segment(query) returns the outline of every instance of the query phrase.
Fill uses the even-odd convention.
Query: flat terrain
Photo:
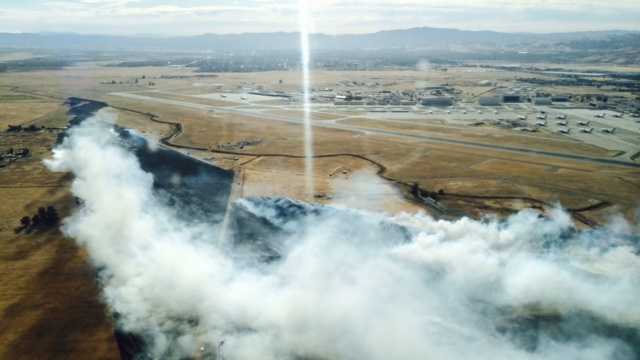
[[[560,202],[565,206],[578,209],[606,201],[630,210],[635,206],[632,199],[638,196],[637,168],[577,160],[560,156],[547,156],[433,141],[403,135],[412,135],[417,130],[404,128],[394,130],[397,134],[374,133],[375,127],[369,125],[366,130],[356,131],[352,128],[327,127],[322,120],[317,120],[315,150],[317,155],[326,156],[316,162],[316,187],[321,194],[331,196],[332,169],[346,166],[348,175],[363,168],[378,169],[372,162],[384,165],[385,176],[406,183],[418,182],[423,188],[452,194],[441,201],[453,209],[476,215],[487,209],[519,208],[536,204],[525,199],[530,198],[548,203]],[[244,183],[249,190],[244,194],[267,195],[286,195],[304,198],[301,125],[294,119],[270,120],[271,115],[263,117],[253,114],[202,110],[160,102],[114,96],[108,101],[115,105],[153,113],[168,121],[179,121],[182,125],[182,132],[171,139],[171,143],[185,147],[193,154],[224,167],[244,169]],[[566,154],[584,154],[599,159],[607,159],[613,152],[563,138],[554,142],[552,136],[529,139],[522,137],[527,141],[545,151],[556,150]],[[259,144],[229,150],[225,145],[235,144],[245,140],[260,140]],[[507,133],[503,137],[515,143],[521,136]],[[480,143],[498,142],[500,140],[481,138]],[[596,212],[591,215],[601,219],[607,217]],[[324,166],[328,155],[333,166]],[[523,198],[525,201],[515,201],[504,197]],[[481,200],[473,196],[485,196],[493,199]],[[478,136],[471,133],[455,139]],[[368,161],[347,155],[364,156]],[[217,152],[226,148],[227,154]],[[284,182],[277,180],[284,177],[288,180]]]
[[[633,154],[640,152],[640,128],[632,119],[596,118],[590,110],[514,104],[491,109],[477,105],[477,97],[493,88],[478,84],[488,79],[507,87],[521,74],[507,71],[451,69],[447,72],[391,71],[363,72],[313,72],[314,87],[358,91],[369,86],[378,90],[401,91],[446,83],[460,91],[463,100],[450,109],[403,106],[394,111],[366,106],[336,106],[325,101],[314,104],[315,195],[305,194],[302,109],[296,98],[290,99],[247,94],[256,87],[295,94],[300,89],[298,72],[200,74],[177,67],[107,68],[92,63],[67,69],[0,75],[0,126],[3,132],[7,125],[43,125],[51,129],[32,133],[1,133],[0,152],[12,146],[31,148],[32,156],[0,168],[0,227],[2,288],[0,302],[3,319],[0,334],[0,358],[14,358],[13,354],[28,352],[34,358],[116,357],[117,352],[107,311],[100,303],[93,273],[82,251],[53,228],[28,234],[13,232],[22,216],[33,214],[41,206],[55,205],[63,216],[74,206],[68,191],[70,179],[63,174],[51,174],[42,166],[41,159],[48,156],[59,129],[67,125],[63,101],[70,96],[106,101],[111,107],[121,125],[135,129],[175,149],[236,172],[234,196],[282,196],[394,213],[425,211],[439,217],[506,215],[525,207],[546,208],[558,204],[570,209],[577,222],[587,227],[606,222],[611,215],[621,213],[631,219],[640,199],[640,166]],[[535,117],[542,109],[549,114],[549,125],[532,133],[498,126],[499,119],[526,116],[526,126],[535,127]],[[572,132],[568,135],[559,134],[554,117],[566,113]],[[589,120],[596,129],[593,134],[580,134],[578,122]],[[615,135],[599,132],[600,128],[615,126],[619,130]],[[424,201],[428,196],[438,202]]]
[[[442,202],[454,211],[477,215],[486,211],[515,209],[536,204],[531,199],[550,204],[558,202],[569,208],[580,209],[604,202],[609,204],[583,213],[596,220],[605,220],[613,210],[631,215],[639,190],[637,177],[639,169],[630,158],[639,148],[633,140],[609,136],[599,133],[588,136],[576,132],[570,136],[559,135],[551,118],[569,111],[572,123],[594,115],[573,110],[541,109],[549,112],[550,126],[533,134],[491,126],[490,121],[500,117],[527,116],[530,123],[539,109],[527,104],[508,105],[495,109],[462,103],[450,112],[439,109],[417,109],[412,113],[371,112],[365,107],[355,109],[324,104],[314,104],[315,154],[328,156],[317,160],[316,179],[319,202],[331,198],[332,166],[321,165],[328,159],[338,167],[347,167],[352,174],[363,168],[377,173],[379,164],[384,167],[384,176],[402,183],[418,183],[424,190],[445,192]],[[300,105],[289,100],[247,95],[244,89],[250,86],[263,86],[282,91],[297,90],[296,74],[286,73],[222,74],[217,78],[197,81],[197,85],[188,86],[189,79],[164,84],[154,91],[111,91],[99,97],[114,106],[156,115],[162,121],[181,123],[182,131],[170,139],[170,143],[184,147],[194,155],[225,167],[244,170],[243,177],[248,194],[265,195],[274,194],[304,197],[303,187],[302,134]],[[389,89],[404,89],[415,87],[417,83],[435,84],[441,81],[458,82],[470,88],[479,81],[490,78],[506,81],[516,75],[504,72],[430,73],[389,71],[348,73],[322,72],[313,75],[318,87],[335,87],[348,80],[359,82],[377,82]],[[629,118],[619,125],[635,132],[637,126]],[[257,140],[257,144],[239,148],[232,145]],[[475,121],[485,121],[484,126],[471,126]],[[280,175],[288,179],[284,183],[277,181]],[[363,156],[365,160],[347,155]]]
[[[409,183],[418,183],[424,191],[452,194],[441,201],[453,209],[452,214],[479,214],[492,209],[503,211],[515,210],[511,198],[529,198],[548,204],[558,202],[567,207],[578,209],[605,202],[609,204],[587,214],[595,220],[603,221],[614,208],[630,216],[639,193],[637,160],[639,127],[631,118],[615,119],[618,132],[614,137],[598,130],[612,125],[614,118],[594,119],[592,113],[581,110],[538,107],[528,104],[511,104],[494,108],[477,106],[477,97],[492,90],[482,82],[490,79],[494,86],[511,86],[514,79],[528,74],[482,68],[453,68],[446,72],[435,71],[313,72],[314,88],[356,91],[371,88],[388,91],[402,91],[446,83],[460,91],[462,101],[449,110],[438,108],[404,107],[407,112],[379,111],[370,107],[335,106],[330,103],[314,103],[315,152],[326,157],[317,161],[316,179],[320,202],[331,198],[331,169],[346,166],[350,175],[361,169],[375,173],[380,172],[406,194]],[[161,122],[181,124],[181,131],[167,141],[219,166],[244,170],[245,183],[251,194],[303,196],[302,187],[302,147],[301,106],[296,100],[247,94],[258,87],[295,94],[299,89],[299,74],[295,72],[201,74],[177,67],[113,68],[85,64],[64,70],[4,75],[0,84],[17,93],[59,102],[69,95],[102,100],[119,109],[121,123],[141,130],[158,139],[174,131],[173,125],[151,122],[149,113]],[[534,126],[536,113],[543,110],[549,113],[549,125],[533,133],[494,126],[499,119],[526,115],[528,126]],[[559,135],[554,117],[564,113],[573,132]],[[577,122],[587,120],[596,130],[591,134],[580,133]],[[277,183],[277,173],[290,179],[283,184]],[[415,202],[408,197],[408,208],[414,210]],[[239,147],[246,140],[252,144]],[[321,165],[326,161],[335,165]],[[523,206],[535,204],[525,201]]]
[[[119,358],[109,314],[99,300],[94,270],[88,262],[85,254],[71,239],[65,239],[57,228],[35,229],[30,232],[14,230],[20,225],[20,217],[34,215],[39,207],[54,206],[63,217],[70,212],[74,202],[69,192],[70,176],[63,174],[52,174],[42,165],[42,159],[49,157],[58,132],[45,130],[32,133],[7,133],[3,130],[0,134],[0,152],[4,153],[9,149],[29,148],[31,155],[0,168],[0,276],[0,359],[57,359],[86,358],[113,359]],[[46,127],[60,126],[60,104],[30,102],[26,104],[15,99],[14,102],[0,102],[0,114],[5,109],[20,109],[22,116],[9,119],[10,124],[28,123]]]

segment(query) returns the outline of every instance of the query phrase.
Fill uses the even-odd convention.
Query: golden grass
[[[264,113],[282,116],[288,118],[303,120],[304,116],[304,112],[296,110],[269,110]],[[332,120],[337,119],[341,117],[340,115],[321,112],[312,112],[312,120]]]
[[[35,212],[39,206],[54,205],[65,215],[74,206],[68,190],[69,178],[61,174],[50,174],[40,162],[49,155],[56,132],[42,132],[33,134],[0,134],[0,152],[9,147],[29,147],[34,157],[18,161],[0,170],[0,273],[3,281],[0,285],[0,358],[116,358],[118,354],[105,308],[99,301],[93,270],[87,263],[86,255],[70,241],[54,230],[26,235],[12,232],[21,217]],[[617,207],[586,213],[601,222],[615,210],[631,216],[640,192],[640,172],[624,168],[510,153],[331,129],[317,128],[315,132],[315,154],[347,153],[361,155],[378,162],[387,168],[386,176],[405,182],[417,182],[425,189],[472,195],[532,197],[549,202],[558,201],[566,206],[579,207],[602,201],[611,201]],[[147,85],[127,83],[144,74],[158,84],[153,88],[165,91],[180,91],[191,102],[197,99],[186,95],[208,92],[220,82],[228,89],[253,83],[284,91],[298,90],[300,78],[298,72],[274,72],[255,74],[224,74],[212,79],[154,79],[162,75],[193,75],[192,70],[161,68],[104,68],[88,66],[64,70],[2,75],[0,85],[17,85],[22,92],[56,97],[60,99],[0,102],[0,125],[32,122],[57,127],[65,122],[58,107],[65,96],[78,96],[106,100],[114,105],[159,115],[160,120],[183,123],[184,134],[174,140],[179,144],[204,147],[259,138],[263,143],[238,151],[247,153],[303,155],[302,126],[237,115],[223,115],[110,96],[109,92],[150,90]],[[237,170],[242,177],[241,195],[282,195],[304,199],[304,160],[278,157],[215,154],[204,151],[188,151],[199,158],[209,159],[217,165]],[[376,82],[389,89],[411,89],[418,83],[443,83],[464,75],[467,86],[491,76],[508,82],[515,74],[506,72],[463,73],[454,69],[448,73],[399,71],[361,72],[314,72],[314,83],[319,87],[333,87],[341,80]],[[350,157],[316,159],[316,192],[332,196],[339,180],[348,178],[358,171],[374,172],[378,169],[366,160]],[[547,138],[521,142],[521,138],[497,132],[416,126],[395,126],[394,130],[433,133],[482,141],[555,149],[560,143]],[[371,193],[355,189],[353,194],[362,199],[363,208],[393,212],[418,211],[418,207],[392,192]],[[452,209],[479,216],[489,208],[501,214],[506,209],[519,209],[527,204],[516,200],[470,200],[445,198],[444,204]],[[165,135],[171,127],[149,121],[147,116],[119,110],[118,123],[157,137]],[[600,154],[600,150],[577,145],[562,149],[580,153]],[[124,82],[116,85],[100,84],[111,79]],[[332,202],[328,197],[315,201]],[[366,126],[380,126],[367,121]],[[193,87],[195,81],[205,85]]]
[[[19,160],[0,170],[0,271],[0,315],[0,359],[86,358],[119,359],[119,354],[113,335],[113,326],[104,306],[100,301],[94,272],[85,255],[71,239],[67,239],[56,229],[36,231],[29,234],[14,232],[21,217],[34,215],[39,207],[53,205],[65,217],[75,204],[69,190],[70,177],[66,174],[50,173],[42,163],[42,159],[48,157],[57,136],[57,132],[17,133],[1,133],[0,135],[0,151],[4,152],[10,147],[28,147],[31,151],[31,157]],[[33,121],[48,126],[59,126],[61,121],[60,115],[56,110],[60,104],[44,103],[40,107],[30,103],[31,109],[24,109],[23,122]]]
[[[165,99],[183,101],[191,103],[201,104],[206,105],[220,107],[227,107],[240,105],[240,103],[230,101],[226,100],[205,98],[200,97],[196,96],[188,96],[177,94],[172,94],[164,92],[144,92],[139,94],[141,95],[160,98]]]
[[[590,205],[595,201],[610,201],[624,208],[635,206],[630,199],[638,196],[638,187],[632,183],[621,181],[618,177],[630,176],[631,170],[613,166],[605,166],[576,161],[508,153],[487,149],[469,148],[461,145],[433,143],[371,134],[365,135],[355,132],[323,128],[315,128],[315,151],[316,155],[343,153],[363,155],[388,167],[386,175],[404,182],[416,182],[426,189],[436,190],[443,189],[450,192],[477,195],[534,197],[547,202],[559,201],[570,208]],[[127,99],[114,98],[114,102],[158,114],[162,120],[177,121],[183,124],[184,133],[174,140],[177,144],[205,147],[251,139],[262,139],[263,143],[237,151],[245,153],[303,155],[302,130],[301,125],[266,120],[235,114],[212,114],[159,104],[132,101]],[[247,164],[245,177],[250,185],[252,194],[286,195],[304,198],[303,162],[299,159],[276,158],[260,158]],[[234,168],[248,160],[237,156],[237,160],[225,161],[225,166]],[[326,191],[330,195],[332,190],[323,186],[322,179],[316,179],[319,191]],[[340,164],[343,158],[335,158],[329,162]],[[322,171],[316,171],[317,177],[325,176]],[[284,185],[277,182],[284,178],[288,179]],[[210,155],[218,159],[220,155]],[[471,212],[471,207],[463,210]]]
[[[449,188],[469,194],[528,194],[546,201],[560,200],[567,204],[590,204],[594,199],[614,202],[623,210],[637,205],[632,202],[640,192],[634,181],[624,181],[635,177],[632,170],[609,165],[599,165],[575,161],[508,153],[449,144],[443,144],[331,129],[315,128],[315,154],[352,153],[369,157],[387,167],[389,176],[407,182],[418,182],[427,189]],[[302,129],[300,125],[283,123],[239,115],[230,115],[109,96],[109,92],[157,90],[186,101],[207,103],[207,99],[195,100],[194,95],[223,90],[236,91],[242,87],[255,87],[262,85],[273,90],[300,91],[300,77],[298,72],[224,73],[215,78],[159,79],[161,75],[195,76],[191,69],[159,68],[106,68],[87,66],[58,71],[45,71],[0,77],[0,84],[19,85],[21,89],[56,96],[82,96],[105,100],[115,105],[158,114],[162,120],[183,123],[184,134],[172,140],[182,145],[206,147],[258,138],[264,140],[260,145],[244,148],[243,152],[303,155]],[[365,71],[361,72],[315,71],[312,75],[315,88],[338,88],[351,81],[362,82],[390,90],[413,89],[417,86],[436,85],[445,83],[479,92],[485,88],[476,86],[480,80],[495,79],[502,85],[510,85],[515,77],[528,75],[515,72],[451,68],[448,72],[430,71]],[[552,134],[540,134],[524,137],[506,130],[395,124],[384,124],[362,119],[350,120],[363,125],[410,133],[423,133],[450,138],[596,156],[611,156],[606,150],[560,138]],[[169,127],[145,122],[144,117],[118,120],[123,124],[157,135],[167,131]],[[204,153],[201,158],[213,158],[216,164],[229,168],[239,167],[249,159],[242,156],[224,156]],[[125,84],[143,74],[157,84],[153,86]],[[275,168],[285,176],[288,170],[297,169],[292,163],[283,162],[283,166]],[[99,83],[112,78],[124,84],[104,85]],[[509,168],[510,162],[516,162],[518,171]],[[256,161],[251,170],[256,172],[261,161]],[[271,164],[262,167],[269,172]],[[303,181],[295,178],[290,182]]]
[[[425,123],[385,122],[361,118],[354,118],[342,121],[340,123],[366,128],[372,128],[414,134],[424,134],[429,136],[464,140],[481,143],[517,147],[521,147],[554,152],[567,153],[599,157],[609,157],[617,152],[575,141],[570,141],[551,134],[533,135],[524,135],[516,133],[512,130],[492,128],[484,128],[453,126],[435,126]]]
[[[4,102],[0,101],[0,131],[3,131],[7,129],[8,125],[19,125],[24,124],[36,118],[49,113],[55,110],[60,106],[58,103],[50,102]]]

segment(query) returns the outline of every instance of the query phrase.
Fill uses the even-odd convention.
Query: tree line
[[[20,226],[15,229],[16,233],[24,231],[27,233],[29,233],[35,230],[46,230],[57,226],[60,222],[60,218],[57,211],[54,206],[48,206],[46,207],[39,207],[36,214],[29,216],[25,216],[20,219]]]

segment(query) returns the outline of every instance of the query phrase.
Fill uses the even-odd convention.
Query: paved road
[[[499,145],[452,139],[420,134],[410,134],[394,131],[332,123],[315,123],[313,127],[336,129],[367,134],[375,134],[399,138],[428,141],[433,143],[452,144],[479,149],[487,149],[515,154],[533,155],[564,160],[572,160],[601,165],[612,165],[633,168],[640,168],[640,164],[631,162],[607,158],[592,157],[572,154],[538,150],[516,147]],[[265,113],[258,110],[253,110],[242,107],[226,108],[184,101],[159,98],[136,94],[118,92],[111,95],[144,101],[161,103],[204,111],[214,111],[218,114],[231,113],[259,119],[277,121],[301,125],[303,120],[294,119],[274,114]]]

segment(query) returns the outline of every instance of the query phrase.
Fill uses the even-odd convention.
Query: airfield
[[[392,105],[388,106],[340,105],[318,99],[313,106],[315,165],[315,192],[312,197],[305,193],[302,117],[302,107],[295,94],[300,90],[298,71],[280,72],[203,74],[176,67],[116,68],[87,63],[62,70],[4,74],[0,78],[0,151],[4,153],[10,147],[28,147],[33,155],[0,168],[1,214],[0,238],[4,242],[0,271],[9,284],[0,302],[3,318],[0,339],[0,358],[24,352],[41,358],[48,352],[68,356],[91,353],[101,358],[118,357],[110,323],[99,301],[91,267],[85,262],[85,255],[55,230],[16,236],[14,230],[22,216],[32,214],[38,207],[54,204],[64,216],[74,208],[67,176],[48,173],[41,161],[49,156],[57,136],[67,125],[65,101],[69,96],[106,102],[119,125],[138,130],[164,147],[174,149],[235,173],[232,198],[255,196],[285,196],[308,201],[351,206],[392,213],[423,211],[440,218],[504,216],[524,208],[548,209],[556,205],[567,208],[578,225],[587,227],[605,223],[616,213],[633,220],[640,196],[640,123],[627,114],[619,118],[614,111],[561,105],[539,106],[528,103],[481,106],[476,99],[496,86],[513,87],[519,74],[511,71],[455,69],[440,71],[312,72],[313,87],[319,95],[323,89],[358,91],[360,87],[375,86],[376,90],[398,92],[445,84],[460,92],[460,99],[452,106]],[[71,335],[59,342],[32,349],[29,341],[46,333],[64,331]],[[34,125],[48,128],[34,133],[6,133],[7,125]],[[259,87],[294,95],[290,98],[249,94]],[[71,305],[79,318],[70,319],[59,314]],[[45,283],[50,292],[35,297],[30,294]],[[503,127],[502,122],[522,118],[519,126]],[[536,126],[543,111],[546,117],[546,126]],[[488,79],[497,85],[479,85]],[[601,131],[615,127],[614,134]],[[588,127],[594,129],[589,133],[580,130]]]
[[[313,105],[314,147],[316,155],[316,193],[312,200],[305,197],[303,176],[302,107],[296,95],[300,89],[299,74],[294,71],[281,72],[208,74],[177,67],[115,68],[87,64],[65,70],[36,72],[4,77],[6,84],[16,84],[15,90],[59,102],[72,95],[107,102],[118,115],[118,122],[146,133],[170,146],[221,167],[238,171],[242,196],[289,196],[310,201],[331,202],[335,195],[336,181],[340,182],[361,171],[379,175],[401,195],[392,197],[380,196],[371,204],[365,188],[361,196],[364,207],[391,212],[424,210],[437,216],[450,217],[465,215],[477,217],[492,211],[504,215],[525,207],[558,204],[576,211],[594,223],[605,221],[613,210],[632,217],[640,191],[640,122],[628,115],[617,118],[614,111],[590,109],[566,104],[543,106],[526,103],[480,106],[477,98],[495,87],[513,87],[521,73],[487,69],[450,69],[446,71],[397,71],[355,72],[317,71],[312,74],[314,93],[317,98]],[[453,106],[444,107],[393,105],[386,106],[338,105],[320,99],[324,90],[362,92],[371,87],[376,91],[399,92],[445,84],[461,94]],[[415,182],[426,195],[439,195],[440,209],[434,209],[408,193]],[[252,94],[257,88],[293,95],[288,98]],[[503,127],[501,122],[521,119],[519,126]],[[540,113],[545,115],[545,126],[536,126]],[[602,130],[616,128],[613,135]],[[578,93],[589,90],[575,88]]]
[[[313,104],[316,162],[316,199],[306,199],[303,187],[301,105],[297,100],[249,94],[251,88],[266,87],[280,91],[295,92],[298,86],[296,73],[223,74],[211,79],[182,79],[139,91],[110,91],[99,98],[122,111],[131,109],[143,118],[152,114],[162,121],[181,124],[180,132],[172,134],[166,142],[221,167],[237,170],[241,178],[243,196],[279,195],[330,203],[335,194],[334,183],[360,171],[379,174],[403,194],[402,198],[387,197],[387,201],[366,202],[371,189],[363,189],[360,196],[368,208],[393,212],[402,210],[413,211],[420,208],[437,216],[481,215],[491,212],[506,214],[524,207],[538,207],[557,203],[574,210],[594,222],[606,220],[612,210],[632,217],[639,191],[637,157],[640,146],[640,125],[631,117],[615,118],[611,112],[552,106],[537,106],[527,103],[491,107],[481,106],[471,100],[487,88],[468,85],[487,78],[504,78],[505,83],[517,75],[500,72],[454,73],[390,72],[314,73],[314,88],[336,87],[346,79],[354,83],[379,82],[386,89],[400,91],[430,83],[461,81],[461,88],[472,99],[446,108],[416,106],[343,106],[319,102]],[[501,119],[526,118],[527,127],[534,128],[541,111],[547,115],[547,125],[532,132],[494,126]],[[437,200],[442,207],[435,209],[406,194],[414,182],[429,194],[445,193]],[[581,132],[580,121],[595,129],[590,133]],[[568,126],[558,126],[556,117],[564,115]],[[166,129],[146,129],[163,137]],[[602,129],[616,126],[616,134],[604,133]],[[571,128],[568,134],[558,132],[561,127]],[[594,116],[604,113],[602,119]]]

